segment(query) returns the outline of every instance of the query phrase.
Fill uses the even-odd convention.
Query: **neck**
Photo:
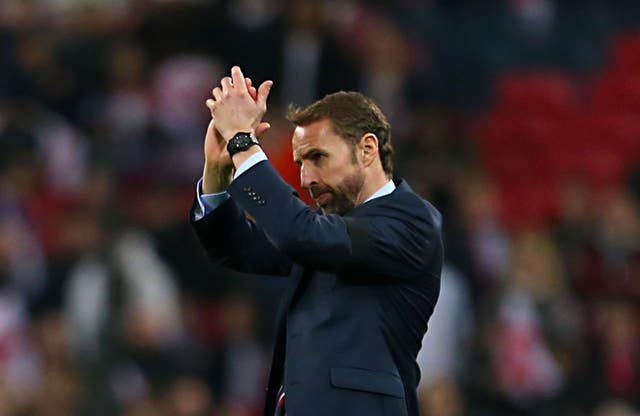
[[[358,197],[358,201],[356,205],[360,205],[370,197],[389,181],[389,179],[383,170],[378,170],[380,171],[373,172],[369,177],[365,178],[364,185]]]

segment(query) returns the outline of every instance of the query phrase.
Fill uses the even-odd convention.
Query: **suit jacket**
[[[440,214],[431,204],[417,196],[404,181],[397,179],[395,192],[362,204],[343,216],[321,214],[305,205],[290,186],[283,181],[267,160],[259,163],[235,179],[227,190],[232,197],[202,219],[193,222],[197,234],[213,261],[244,272],[289,275],[292,280],[282,302],[277,322],[276,344],[268,383],[265,416],[273,416],[278,388],[284,383],[287,414],[291,416],[362,415],[419,415],[416,392],[420,374],[415,360],[439,293],[443,257]]]

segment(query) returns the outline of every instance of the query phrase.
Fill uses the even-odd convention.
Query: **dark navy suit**
[[[362,204],[343,216],[321,214],[307,207],[281,178],[267,160],[249,169],[232,182],[228,190],[231,197],[211,213],[196,221],[192,209],[192,221],[200,240],[214,261],[241,271],[265,274],[290,275],[291,281],[282,303],[277,323],[276,343],[267,392],[265,416],[273,416],[278,388],[284,383],[287,416],[352,415],[356,416],[419,415],[416,392],[420,375],[415,359],[438,297],[443,256],[440,215],[434,207],[414,193],[403,180],[395,180],[396,188],[392,193]]]

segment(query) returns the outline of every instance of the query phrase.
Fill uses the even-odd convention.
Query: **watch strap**
[[[254,145],[260,145],[260,144],[256,136],[253,132],[238,132],[231,138],[227,144],[227,149],[231,157],[232,156],[239,152],[245,151]]]

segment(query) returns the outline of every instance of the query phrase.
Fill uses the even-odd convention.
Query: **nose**
[[[304,189],[309,189],[312,185],[316,185],[318,183],[318,179],[316,170],[310,165],[304,162],[303,162],[300,168],[300,175],[301,187]]]

